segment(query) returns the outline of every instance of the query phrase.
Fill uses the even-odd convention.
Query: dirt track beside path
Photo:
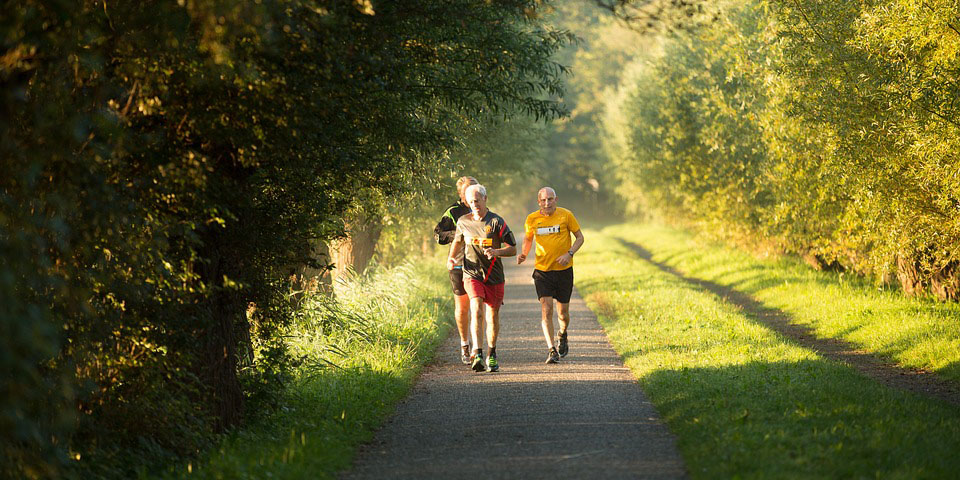
[[[545,365],[546,349],[539,322],[540,308],[530,277],[532,266],[516,266],[513,259],[508,259],[505,304],[501,310],[501,330],[497,348],[501,369],[498,373],[475,373],[459,362],[459,340],[455,330],[438,352],[436,361],[426,368],[408,398],[398,406],[397,413],[360,452],[352,469],[341,478],[587,478],[591,480],[626,478],[685,478],[684,466],[670,434],[626,367],[611,347],[594,314],[587,307],[576,291],[571,301],[570,354],[557,365]]]
[[[809,327],[793,323],[789,314],[781,310],[764,305],[749,295],[726,286],[704,280],[688,277],[670,266],[653,260],[651,253],[641,246],[621,239],[623,244],[634,251],[638,256],[665,272],[675,276],[688,283],[711,292],[731,304],[735,305],[748,315],[801,346],[815,351],[826,358],[849,365],[864,375],[874,379],[885,385],[934,398],[956,405],[960,405],[960,388],[954,383],[940,378],[929,372],[902,367],[885,360],[874,354],[864,351],[841,339],[820,337]]]

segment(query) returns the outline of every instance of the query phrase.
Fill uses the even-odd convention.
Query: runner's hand
[[[449,270],[453,270],[456,264],[454,259],[450,257],[448,257],[447,260],[447,269]]]
[[[522,264],[525,260],[527,256],[527,255],[520,253],[517,257],[517,264]]]
[[[560,265],[564,266],[569,264],[572,259],[572,256],[567,253],[558,258],[557,261]]]
[[[494,249],[488,247],[484,249],[484,253],[487,258],[493,260],[496,256],[494,252]]]

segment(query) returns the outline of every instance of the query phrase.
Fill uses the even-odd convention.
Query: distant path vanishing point
[[[342,474],[343,479],[426,478],[484,479],[489,478],[574,478],[592,480],[628,478],[685,478],[686,472],[672,436],[610,344],[603,330],[576,290],[571,301],[570,354],[557,365],[544,364],[547,352],[540,326],[540,308],[531,279],[532,265],[516,266],[514,258],[507,258],[505,303],[501,311],[501,330],[497,349],[501,367],[498,373],[476,373],[459,362],[459,340],[455,330],[441,347],[433,363],[427,366],[407,399],[400,403],[395,416],[382,427],[371,443],[362,447],[353,469]]]

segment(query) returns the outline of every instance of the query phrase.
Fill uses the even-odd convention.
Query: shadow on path
[[[783,311],[763,304],[749,295],[727,286],[704,280],[689,277],[669,265],[654,260],[651,253],[642,246],[623,239],[617,239],[641,258],[663,271],[693,285],[706,290],[740,308],[748,315],[785,337],[806,348],[811,349],[827,358],[848,364],[860,372],[888,386],[901,389],[939,399],[960,406],[960,386],[936,376],[930,372],[906,368],[888,362],[841,339],[830,337],[820,337],[809,327],[792,323],[790,315]]]

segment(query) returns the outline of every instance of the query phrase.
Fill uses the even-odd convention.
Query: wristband
[[[571,250],[567,252],[569,253],[568,254],[572,257],[574,256],[574,252]]]

